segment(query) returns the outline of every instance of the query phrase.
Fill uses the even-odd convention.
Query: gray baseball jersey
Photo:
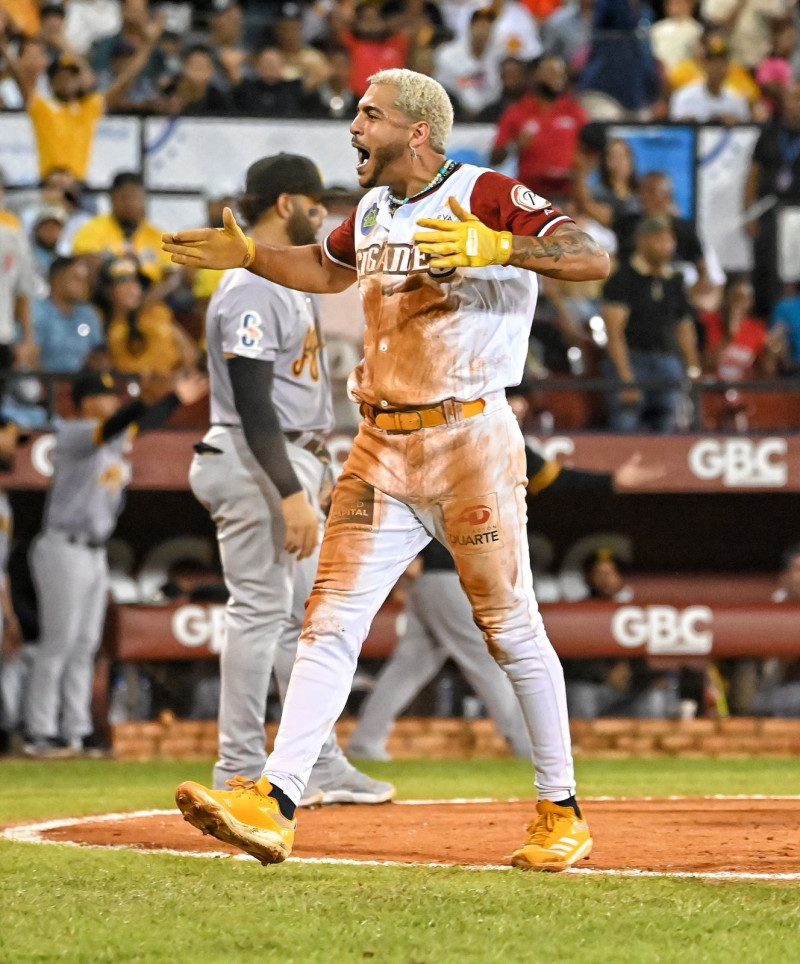
[[[283,431],[311,431],[328,432],[334,427],[328,367],[321,342],[316,297],[286,288],[241,269],[228,271],[212,297],[207,312],[206,335],[211,387],[211,423],[240,427],[241,423],[235,405],[225,357],[233,355],[274,362],[272,401]]]
[[[132,437],[129,430],[103,444],[96,445],[95,434],[99,425],[98,420],[82,419],[62,423],[57,430],[53,455],[54,477],[47,499],[44,516],[44,529],[62,532],[68,535],[99,543],[106,542],[112,534],[123,507],[124,492],[130,477],[130,463],[123,457]]]
[[[224,573],[231,597],[225,612],[226,642],[220,662],[219,759],[214,770],[214,785],[221,790],[237,774],[259,779],[266,759],[263,723],[270,676],[274,669],[282,699],[285,694],[296,653],[304,606],[316,571],[316,553],[299,563],[283,549],[285,534],[280,495],[254,457],[243,434],[233,395],[226,358],[232,355],[273,362],[274,377],[271,399],[284,432],[329,432],[333,422],[328,369],[319,334],[316,298],[266,281],[243,270],[228,271],[209,304],[206,323],[208,362],[211,379],[211,419],[213,424],[191,466],[190,481],[193,492],[215,521]],[[350,766],[331,731],[322,747],[314,773],[317,787],[337,795],[330,800],[354,802],[343,787],[361,780],[360,802],[382,802],[394,793],[390,785],[373,783]],[[287,456],[309,500],[319,513],[319,494],[329,468],[297,440],[287,443]]]
[[[35,294],[35,277],[31,252],[27,242],[22,235],[5,227],[0,226],[0,344],[7,345],[15,342],[15,300],[18,295],[33,298]]]

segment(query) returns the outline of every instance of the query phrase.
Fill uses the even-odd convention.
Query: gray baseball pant
[[[351,737],[350,746],[355,755],[361,748],[368,756],[373,750],[382,751],[396,718],[412,700],[437,674],[449,657],[455,661],[516,755],[531,757],[531,745],[521,708],[508,677],[489,654],[481,632],[474,623],[471,606],[455,571],[432,571],[422,573],[410,589],[406,611],[406,626],[390,659],[379,675],[375,686],[362,706],[357,727]]]
[[[25,703],[25,731],[30,738],[52,738],[60,736],[69,741],[75,741],[92,733],[91,703],[95,656],[101,641],[107,604],[108,570],[106,551],[69,540],[65,534],[45,530],[32,545],[30,560],[39,605],[40,637],[35,651]]]
[[[316,572],[318,553],[300,562],[283,550],[285,536],[280,495],[254,458],[240,429],[226,426],[212,426],[203,442],[222,451],[195,455],[189,474],[192,492],[210,514],[216,526],[225,581],[230,595],[226,610],[226,640],[220,657],[219,758],[214,769],[214,788],[224,790],[226,781],[237,775],[259,780],[267,760],[264,725],[270,676],[274,669],[281,699],[285,693],[295,657],[305,604]],[[307,496],[317,508],[326,467],[313,454],[287,442],[288,456]],[[332,730],[320,753],[317,769],[327,777],[350,769]]]

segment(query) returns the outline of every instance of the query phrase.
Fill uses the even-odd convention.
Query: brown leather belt
[[[302,448],[309,452],[325,464],[330,464],[331,457],[324,440],[315,436],[301,444]],[[302,432],[285,432],[285,436],[288,441],[294,443],[308,433]]]
[[[365,403],[361,404],[360,409],[362,416],[383,431],[410,432],[456,422],[470,418],[483,413],[487,403],[483,399],[462,403],[449,398],[439,405],[415,410],[408,409],[385,411]]]

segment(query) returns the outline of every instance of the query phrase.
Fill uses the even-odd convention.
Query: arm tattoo
[[[556,277],[562,274],[562,270],[540,263],[545,259],[555,262],[576,257],[601,255],[604,251],[588,234],[570,223],[558,228],[551,236],[541,238],[514,236],[511,263],[518,267],[543,273]]]

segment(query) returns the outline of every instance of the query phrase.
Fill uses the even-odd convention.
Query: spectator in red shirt
[[[394,32],[384,18],[380,9],[375,3],[367,1],[356,4],[351,17],[348,13],[349,4],[341,4],[331,12],[331,23],[338,43],[349,51],[352,61],[349,87],[360,99],[369,85],[368,78],[373,74],[386,69],[406,67],[410,51],[410,41],[404,33]]]
[[[766,325],[754,316],[754,299],[752,286],[747,279],[733,279],[728,285],[721,310],[710,312],[700,312],[699,317],[706,330],[706,357],[708,367],[716,370],[716,375],[720,380],[734,382],[747,380],[758,374],[768,374],[768,358],[766,353],[767,337]]]
[[[501,117],[490,159],[492,165],[500,164],[507,158],[510,148],[516,148],[519,162],[518,178],[527,186],[544,197],[557,203],[572,196],[573,177],[580,131],[589,119],[580,105],[567,90],[568,78],[565,62],[559,56],[544,56],[533,67],[531,92],[509,108]]]

